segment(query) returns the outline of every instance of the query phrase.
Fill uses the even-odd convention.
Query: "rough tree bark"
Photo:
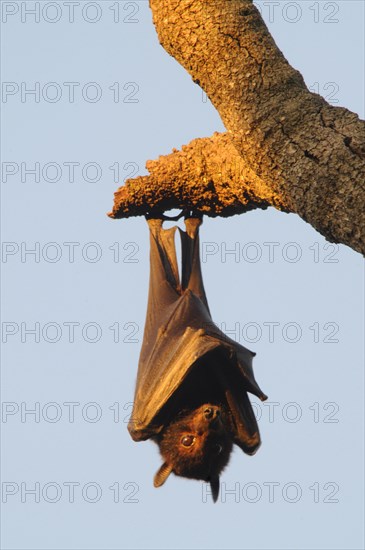
[[[250,0],[149,0],[154,22],[161,45],[190,73],[194,81],[202,87],[218,111],[227,130],[225,134],[215,134],[210,138],[196,139],[181,150],[147,163],[150,175],[130,180],[116,192],[113,211],[109,215],[115,218],[133,216],[175,208],[192,208],[211,216],[228,216],[256,208],[272,206],[284,211],[296,213],[331,241],[345,244],[365,255],[365,126],[358,116],[346,109],[331,106],[319,95],[309,92],[300,73],[291,67],[277,47],[258,11]]]

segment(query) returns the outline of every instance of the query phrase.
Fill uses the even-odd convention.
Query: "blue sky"
[[[145,161],[168,153],[195,138],[225,130],[219,116],[187,73],[159,46],[147,2],[79,2],[78,6],[60,2],[2,2],[2,134],[2,261],[3,281],[2,312],[3,363],[2,374],[2,546],[9,549],[231,548],[268,549],[363,549],[363,338],[364,332],[363,259],[348,247],[330,244],[300,218],[269,209],[227,219],[205,220],[200,233],[206,291],[215,322],[257,354],[254,363],[256,378],[269,399],[265,405],[252,397],[262,436],[262,447],[253,458],[236,449],[222,478],[221,496],[214,506],[202,483],[171,477],[161,489],[153,489],[152,478],[161,461],[153,442],[133,443],[127,431],[146,308],[148,281],[148,232],[143,218],[115,221],[106,216],[112,205],[114,190],[131,173],[145,174]],[[273,36],[291,64],[301,71],[307,84],[337,106],[344,106],[363,116],[364,7],[361,1],[333,2],[300,2],[258,3]]]

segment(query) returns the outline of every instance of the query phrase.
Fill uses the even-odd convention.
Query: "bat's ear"
[[[165,461],[156,473],[154,477],[154,487],[159,487],[163,485],[168,477],[172,471],[172,466],[170,465],[166,462]]]
[[[214,503],[217,501],[219,495],[220,487],[220,483],[219,476],[216,476],[210,479],[209,479],[212,495],[212,496]]]

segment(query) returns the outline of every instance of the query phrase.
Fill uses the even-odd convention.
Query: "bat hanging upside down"
[[[267,398],[256,383],[252,368],[252,359],[255,354],[225,335],[212,321],[203,284],[199,253],[199,227],[202,219],[188,216],[185,220],[186,231],[176,227],[164,231],[161,219],[148,219],[150,234],[150,280],[147,313],[142,347],[140,356],[133,411],[128,427],[131,437],[136,441],[151,439],[157,442],[164,462],[154,477],[154,487],[160,487],[171,474],[210,482],[213,500],[217,500],[219,492],[219,475],[227,464],[234,443],[249,455],[254,454],[260,445],[260,437],[256,419],[247,392],[254,394],[262,400]],[[179,229],[182,254],[182,273],[180,279],[175,248],[175,229]]]

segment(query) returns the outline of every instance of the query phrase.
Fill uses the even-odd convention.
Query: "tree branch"
[[[113,217],[125,216],[123,211],[129,200],[129,212],[133,211],[130,201],[136,199],[137,205],[148,204],[158,206],[179,207],[189,201],[210,215],[228,215],[270,205],[298,214],[331,241],[344,243],[365,254],[364,182],[365,170],[365,127],[355,114],[345,109],[331,106],[321,97],[308,91],[300,73],[291,67],[277,47],[259,13],[250,0],[150,0],[154,23],[162,46],[183,66],[206,92],[221,116],[228,133],[210,140],[195,140],[181,151],[148,164],[151,175],[128,183],[125,191],[117,191]],[[231,140],[241,161],[243,178],[231,175],[220,180],[211,166],[209,154],[215,139],[220,146],[214,150],[216,157],[229,164],[236,155],[229,149]],[[196,154],[195,169],[189,169],[188,165]]]
[[[170,155],[162,156],[156,161],[148,161],[146,165],[151,175],[128,180],[125,186],[120,187],[115,194],[114,208],[108,215],[113,218],[122,218],[160,212],[175,208],[197,210],[211,217],[220,216],[225,217],[245,212],[257,208],[265,209],[269,206],[274,206],[280,210],[286,210],[285,201],[280,197],[251,170],[247,167],[233,145],[228,135],[216,133],[210,138],[198,139],[183,147],[181,151],[174,150]]]

